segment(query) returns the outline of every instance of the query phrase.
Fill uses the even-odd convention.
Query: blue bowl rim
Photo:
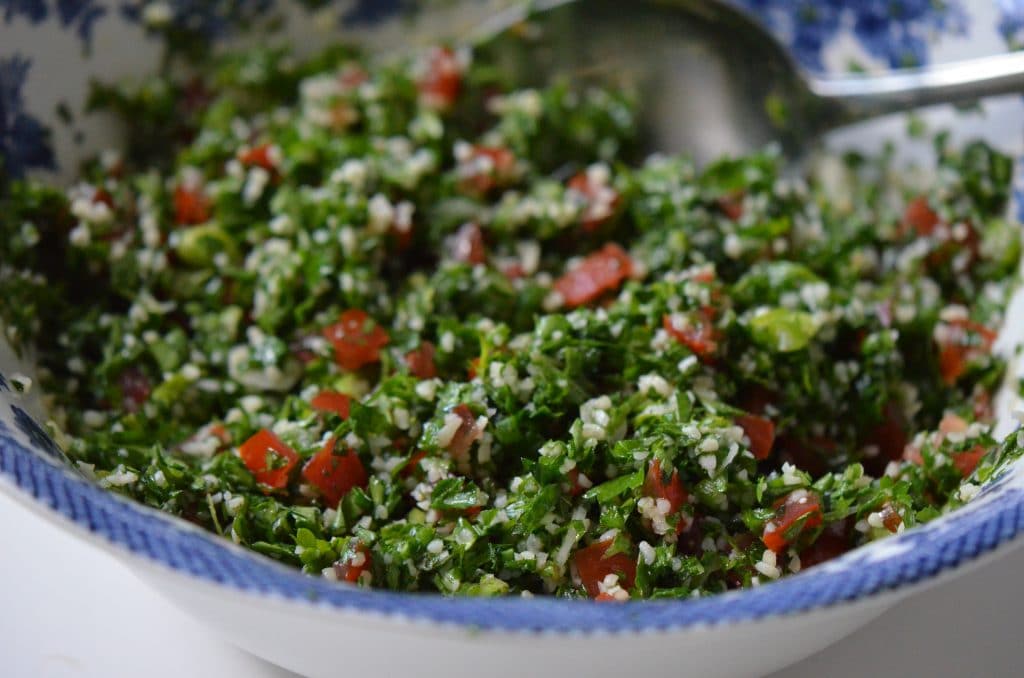
[[[274,595],[297,603],[492,631],[552,633],[635,632],[677,630],[700,626],[728,624],[798,613],[849,602],[929,580],[1010,542],[1024,530],[1024,489],[1001,480],[990,483],[982,493],[984,501],[870,547],[855,550],[833,562],[756,588],[702,598],[666,601],[633,601],[622,605],[541,597],[466,598],[364,589],[310,576],[252,552],[180,519],[121,497],[76,474],[60,460],[34,451],[5,431],[0,431],[0,473],[36,502],[118,548],[207,583],[257,595]]]

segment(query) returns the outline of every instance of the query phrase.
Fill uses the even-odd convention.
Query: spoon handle
[[[809,84],[812,92],[825,101],[837,104],[839,124],[940,103],[963,103],[990,96],[1024,92],[1024,51],[918,68],[898,70],[883,75],[858,75],[811,78]]]

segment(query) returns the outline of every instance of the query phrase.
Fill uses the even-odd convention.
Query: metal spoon
[[[528,82],[542,84],[560,76],[635,88],[639,98],[641,120],[649,150],[689,152],[699,164],[725,154],[743,154],[775,140],[790,157],[800,157],[823,132],[867,118],[939,103],[962,103],[993,95],[1024,92],[1024,51],[947,64],[894,71],[881,75],[814,76],[801,69],[775,37],[748,16],[718,0],[534,0],[492,17],[469,34],[469,41]]]

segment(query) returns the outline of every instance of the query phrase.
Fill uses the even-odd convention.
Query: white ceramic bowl
[[[114,496],[73,472],[38,423],[45,420],[36,399],[13,392],[8,377],[31,369],[0,344],[0,488],[77,535],[126,559],[143,578],[241,647],[292,670],[315,676],[386,674],[504,675],[758,675],[783,667],[839,639],[916,590],[966,572],[970,565],[1004,552],[1024,528],[1024,462],[989,484],[969,506],[930,524],[861,549],[795,577],[755,589],[705,599],[611,605],[548,599],[456,599],[353,589],[302,575],[178,520]],[[283,1],[265,0],[232,3],[24,0],[0,5],[0,153],[9,172],[51,172],[55,181],[66,180],[79,157],[117,141],[117,132],[108,119],[80,115],[89,77],[143,76],[155,68],[161,53],[160,35],[151,22],[188,26],[208,40],[245,40],[235,28],[240,14],[252,18],[280,6],[289,18],[288,36],[304,49],[341,33],[386,46],[454,30],[513,0],[431,3],[419,15],[414,38],[409,24],[393,20],[404,4],[398,0],[329,3],[313,16]],[[939,8],[928,0],[793,3],[785,0],[744,0],[739,3],[774,28],[808,69],[845,68],[852,58],[873,69],[906,62],[948,60],[1003,51],[1024,25],[1024,0],[950,2]],[[1011,98],[986,104],[987,115],[962,118],[942,109],[928,115],[961,135],[982,135],[1020,157],[1024,143],[1021,101]],[[831,143],[865,148],[901,131],[902,122],[891,120],[836,134]],[[1013,302],[1000,344],[1006,351],[1024,336],[1024,297]],[[75,113],[71,124],[58,121],[57,104]],[[1007,433],[1009,398],[1002,399],[1001,430]],[[1018,175],[1018,204],[1024,190]]]

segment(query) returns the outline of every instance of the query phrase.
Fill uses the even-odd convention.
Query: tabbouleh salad
[[[1023,438],[993,439],[991,400],[1006,367],[991,350],[1019,266],[1019,226],[1004,220],[1012,161],[980,142],[955,149],[939,137],[937,170],[921,176],[893,171],[886,157],[837,156],[821,161],[828,170],[792,179],[773,150],[697,168],[683,156],[640,157],[634,102],[627,93],[555,83],[540,89],[518,89],[478,55],[440,46],[411,59],[373,66],[353,50],[337,47],[305,62],[270,47],[219,58],[188,78],[155,77],[138,86],[96,86],[92,102],[122,113],[129,129],[127,150],[97,157],[67,192],[30,180],[7,180],[0,196],[0,313],[12,344],[34,347],[57,438],[78,469],[107,487],[311,574],[362,586],[463,595],[539,594],[606,600],[700,596],[769,582],[934,518],[970,500],[988,478],[1021,453]]]

